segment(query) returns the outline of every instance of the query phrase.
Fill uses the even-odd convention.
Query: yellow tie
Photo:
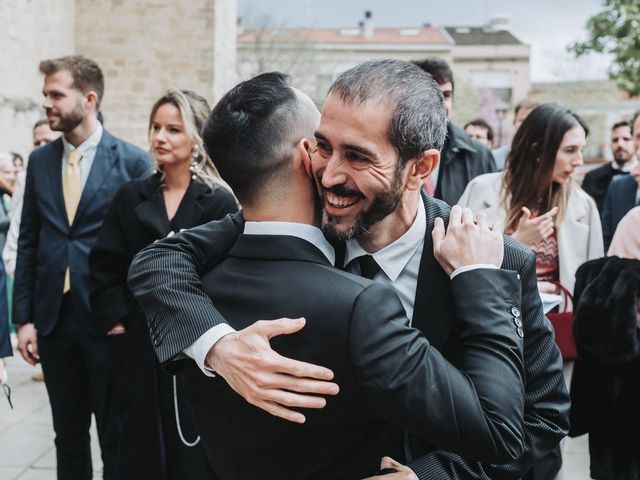
[[[73,150],[68,153],[67,165],[63,179],[63,193],[69,225],[73,224],[74,219],[80,199],[82,191],[82,176],[79,165],[82,156],[77,150]],[[70,289],[70,272],[68,266],[65,273],[63,293],[67,293]]]

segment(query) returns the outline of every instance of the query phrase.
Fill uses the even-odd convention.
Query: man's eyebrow
[[[341,144],[340,147],[345,150],[351,150],[373,158],[377,158],[377,156],[371,151],[363,147],[355,145],[347,144]],[[324,141],[330,143],[326,137],[317,130],[314,135],[315,135],[316,139]]]

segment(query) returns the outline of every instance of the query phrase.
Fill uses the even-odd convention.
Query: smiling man
[[[106,339],[92,316],[90,305],[89,252],[97,237],[107,208],[118,187],[124,182],[144,176],[150,172],[150,163],[144,151],[110,135],[99,123],[97,117],[104,90],[103,73],[95,62],[79,55],[41,61],[40,70],[44,77],[43,104],[51,130],[62,132],[62,137],[32,151],[28,165],[19,237],[14,293],[13,323],[18,324],[18,349],[25,360],[33,365],[41,361],[52,411],[56,449],[58,479],[93,479],[89,433],[91,414],[95,414],[103,461],[105,479],[117,478],[116,456],[118,445],[117,417],[107,415],[109,394],[110,367]]]
[[[416,66],[399,60],[379,60],[364,63],[340,75],[329,91],[316,135],[317,150],[312,159],[312,171],[322,198],[323,231],[336,242],[337,264],[395,289],[410,320],[451,363],[463,369],[474,364],[463,362],[462,347],[466,332],[457,321],[449,277],[455,265],[438,261],[432,235],[435,226],[449,220],[449,207],[443,202],[420,195],[420,189],[407,188],[407,177],[429,175],[439,162],[439,150],[424,147],[444,125],[429,115],[435,104],[444,102],[441,94],[426,93],[426,84],[433,81]],[[129,276],[130,285],[151,324],[157,338],[156,350],[162,362],[171,361],[186,348],[203,369],[212,368],[249,402],[273,414],[299,423],[305,416],[289,407],[323,407],[315,394],[335,394],[331,372],[320,367],[283,358],[270,350],[268,341],[272,336],[297,331],[303,324],[293,321],[270,322],[268,329],[261,323],[234,333],[201,288],[200,275],[215,266],[235,242],[244,225],[238,218],[205,225],[157,243],[141,252],[134,261]],[[544,317],[536,285],[535,258],[531,252],[510,239],[505,239],[503,268],[516,271],[520,276],[523,308],[511,310],[515,331],[524,338],[526,379],[524,424],[525,452],[516,462],[506,465],[484,465],[407,436],[404,451],[409,467],[395,465],[401,471],[384,478],[522,478],[536,460],[554,448],[567,431],[569,399],[561,372],[561,360],[549,321]],[[188,348],[198,338],[193,332],[205,332],[209,337],[203,349]],[[159,268],[173,272],[170,277],[157,275]]]

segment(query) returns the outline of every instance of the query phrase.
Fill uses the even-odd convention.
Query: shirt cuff
[[[206,376],[213,377],[215,376],[214,370],[205,364],[206,357],[212,347],[223,337],[231,333],[237,331],[227,324],[223,323],[209,329],[192,344],[184,349],[185,354],[195,360],[195,361],[198,366]]]
[[[496,269],[500,268],[493,264],[471,264],[473,265],[468,265],[460,267],[454,270],[450,276],[451,280],[460,274],[466,272],[478,269]]]

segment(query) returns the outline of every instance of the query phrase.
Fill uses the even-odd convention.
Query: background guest
[[[610,146],[613,157],[613,161],[590,171],[585,176],[581,187],[594,198],[601,214],[603,206],[605,195],[610,184],[615,176],[629,174],[634,168],[637,163],[633,138],[631,131],[631,123],[626,121],[622,121],[613,125],[611,132],[611,141]]]
[[[454,87],[453,72],[447,63],[439,58],[430,58],[414,63],[432,76],[444,97],[447,117],[447,134],[444,145],[441,151],[441,159],[439,164],[431,175],[425,180],[424,189],[427,194],[443,200],[450,205],[455,205],[470,180],[479,175],[496,171],[496,166],[491,151],[483,145],[473,142],[469,136],[462,128],[451,121],[453,109]]]
[[[205,99],[191,91],[170,90],[154,104],[150,114],[149,133],[151,151],[158,172],[147,178],[122,185],[107,213],[99,238],[90,256],[93,286],[92,303],[99,327],[107,336],[113,364],[113,381],[115,396],[111,411],[122,417],[124,429],[119,454],[122,479],[206,479],[207,462],[188,408],[182,396],[182,376],[170,376],[164,373],[154,353],[144,315],[131,296],[126,281],[127,273],[133,256],[148,244],[179,231],[220,218],[237,210],[236,201],[219,176],[217,170],[203,148],[200,132],[209,112],[209,108]]]
[[[619,175],[610,182],[604,200],[602,210],[602,223],[605,249],[609,248],[613,235],[620,220],[634,207],[640,203],[640,164],[636,163],[629,175]],[[634,114],[631,124],[631,132],[633,139],[636,152],[640,151],[640,110]]]
[[[493,147],[494,136],[492,127],[484,120],[480,118],[476,118],[466,123],[464,127],[465,132],[473,139],[476,140],[489,148]]]
[[[514,135],[524,120],[535,108],[539,106],[539,103],[526,99],[524,99],[515,106],[513,122],[514,130]],[[497,169],[503,171],[506,160],[511,148],[510,142],[510,144],[499,146],[491,151],[493,155]]]

